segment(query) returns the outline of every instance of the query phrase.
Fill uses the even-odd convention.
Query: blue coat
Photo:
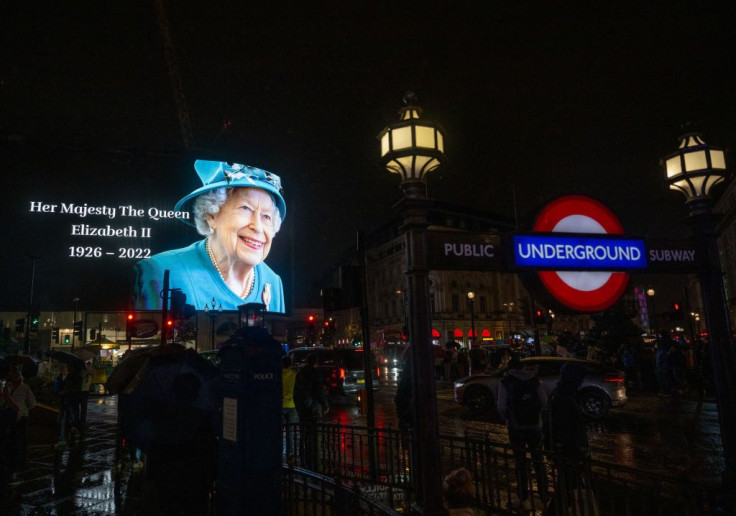
[[[231,291],[211,262],[205,247],[205,240],[201,240],[187,247],[163,252],[138,262],[135,266],[136,279],[135,288],[135,308],[141,310],[161,310],[161,298],[160,293],[163,288],[164,272],[167,268],[170,272],[169,285],[171,289],[180,288],[187,296],[186,303],[200,310],[214,298],[218,309],[221,302],[223,310],[236,310],[239,305],[250,303],[263,303],[263,291],[270,284],[271,300],[267,307],[267,311],[285,313],[282,279],[264,262],[255,266],[256,275],[254,289],[244,300]]]

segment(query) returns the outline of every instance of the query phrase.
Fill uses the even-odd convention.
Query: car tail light
[[[342,379],[346,378],[345,377],[345,369],[341,368],[339,370],[339,377]]]
[[[602,381],[606,383],[621,383],[625,381],[625,378],[620,376],[613,376],[609,377],[605,377]]]
[[[376,368],[376,377],[379,378],[380,376],[380,368]]]

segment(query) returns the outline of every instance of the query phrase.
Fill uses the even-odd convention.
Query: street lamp
[[[686,204],[689,210],[688,220],[696,239],[699,256],[697,263],[697,272],[701,285],[702,300],[708,333],[722,441],[726,466],[725,481],[733,482],[736,476],[736,385],[734,374],[736,363],[730,323],[728,315],[717,242],[716,222],[710,195],[712,187],[724,181],[729,175],[726,166],[724,149],[707,145],[699,133],[688,133],[681,136],[678,150],[660,160],[670,189],[681,191],[686,197]]]
[[[211,310],[206,302],[204,306],[204,311],[206,315],[208,315],[211,321],[210,327],[211,327],[211,349],[215,349],[215,323],[218,316],[222,313],[223,309],[221,303],[220,303],[216,311],[215,309],[217,302],[213,296],[211,303]]]
[[[655,305],[655,289],[649,288],[646,293],[650,301],[651,306],[651,310],[650,327],[654,332],[656,337],[657,331],[657,317]]]
[[[467,295],[469,302],[470,311],[471,319],[471,334],[470,349],[474,346],[476,342],[475,326],[474,305],[475,292],[469,291]]]
[[[413,431],[412,475],[416,496],[416,504],[412,511],[426,515],[446,514],[442,505],[438,427],[434,363],[432,353],[430,319],[430,302],[426,244],[427,212],[430,202],[426,197],[425,175],[445,162],[444,147],[444,133],[439,126],[426,119],[420,118],[422,111],[416,104],[416,98],[413,93],[407,93],[403,99],[405,106],[399,110],[400,120],[388,126],[378,136],[381,149],[381,162],[387,170],[400,176],[403,198],[394,206],[404,219],[402,229],[406,239],[407,281],[412,369],[412,386],[415,403],[413,413]]]
[[[30,255],[28,256],[31,260],[31,271],[30,294],[29,306],[26,319],[24,345],[24,353],[30,355],[30,342],[31,318],[35,316],[36,310],[34,306],[35,280],[36,263],[43,258]]]
[[[78,297],[74,297],[72,300],[74,303],[73,325],[74,328],[76,328],[77,317],[78,305],[80,299]],[[75,340],[76,333],[73,330],[72,335],[72,339],[71,348],[72,352],[74,350]]]

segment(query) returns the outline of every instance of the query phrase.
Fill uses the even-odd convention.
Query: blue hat
[[[178,212],[186,202],[205,192],[222,187],[249,187],[262,189],[273,195],[282,220],[285,220],[286,207],[282,192],[280,176],[258,168],[240,164],[205,160],[195,160],[194,167],[202,182],[203,186],[190,193],[177,202],[174,209]]]

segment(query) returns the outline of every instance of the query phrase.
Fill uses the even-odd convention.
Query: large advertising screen
[[[103,149],[45,148],[35,145],[4,145],[0,163],[9,188],[2,206],[5,224],[1,280],[5,294],[0,297],[0,311],[27,310],[31,301],[41,310],[73,310],[75,297],[80,310],[159,309],[164,270],[170,270],[171,288],[181,288],[187,295],[187,302],[199,309],[214,299],[227,310],[249,301],[267,302],[270,311],[285,311],[283,281],[287,268],[287,243],[279,241],[276,210],[283,200],[277,175],[245,165],[238,169],[220,161],[201,161],[200,170],[195,170],[195,158],[158,154],[107,152]],[[200,195],[216,191],[215,185],[229,188],[218,199],[210,199],[198,229],[192,209]]]

